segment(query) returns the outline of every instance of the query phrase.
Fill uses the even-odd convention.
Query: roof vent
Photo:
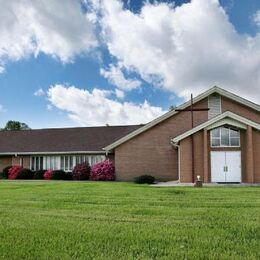
[[[209,110],[208,115],[208,119],[210,119],[222,113],[221,106],[221,96],[218,94],[213,94],[208,97],[208,104]]]

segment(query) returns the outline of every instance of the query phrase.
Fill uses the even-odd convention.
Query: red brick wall
[[[12,159],[12,165],[19,165],[20,167],[21,163],[21,157],[15,156],[13,156]]]
[[[22,164],[23,168],[28,168],[29,170],[30,166],[30,156],[22,156]]]
[[[191,120],[189,112],[182,112],[168,119],[116,148],[115,153],[115,163],[117,180],[133,180],[134,177],[146,174],[150,174],[163,181],[177,179],[178,171],[178,161],[177,150],[171,146],[170,141],[172,138],[190,129],[191,127]],[[201,124],[206,121],[208,117],[207,112],[196,112],[194,117],[195,125]],[[195,105],[195,107],[205,107],[208,103],[206,98]]]
[[[190,135],[190,137],[183,139],[180,143],[180,158],[180,170],[181,172],[180,177],[180,181],[183,182],[192,182],[192,138]],[[204,154],[203,139],[203,130],[198,132],[193,136],[194,140],[194,170],[195,172],[194,179],[196,179],[198,175],[200,176],[203,181],[204,177],[204,163],[203,159]]]
[[[192,176],[191,174],[192,170],[192,166],[191,162],[192,158],[191,143],[192,145],[191,137],[187,137],[189,138],[186,138],[180,142],[180,173],[181,171],[180,177],[180,181],[186,183],[192,182]]]
[[[1,157],[0,158],[0,171],[4,170],[2,169],[8,166],[11,166],[12,164],[12,157],[10,156],[3,156]]]
[[[1,156],[0,159],[0,171],[2,171],[5,167],[13,165],[20,165],[21,160],[22,158],[22,166],[25,168],[30,168],[30,156],[20,156],[22,157],[16,156],[18,157],[12,156]]]
[[[224,97],[221,97],[222,112],[229,111],[234,112],[232,113],[238,114],[242,116],[258,123],[260,123],[260,113],[252,109],[242,105],[236,102],[230,100]]]
[[[133,180],[134,177],[145,174],[151,174],[161,181],[174,180],[178,179],[178,155],[177,150],[172,147],[170,143],[171,139],[189,130],[190,128],[190,112],[183,112],[175,115],[154,127],[121,145],[115,149],[115,161],[117,180]],[[222,112],[229,111],[233,112],[256,122],[260,123],[260,114],[257,112],[247,107],[241,105],[222,96]],[[192,177],[191,174],[191,144],[189,138],[182,141],[183,150],[181,152],[183,162],[181,168],[183,182],[190,182]],[[196,143],[195,148],[195,178],[198,174],[203,178],[204,173],[203,166],[203,131],[197,134],[194,137]],[[208,120],[207,112],[195,112],[195,126],[200,124]],[[208,97],[195,105],[195,107],[208,107]],[[242,178],[244,182],[246,178],[244,166],[242,163]],[[210,180],[210,155],[208,158],[208,168],[209,182]],[[243,143],[244,137],[244,132],[241,132],[241,144]],[[242,146],[241,155],[244,159],[245,153]],[[209,154],[211,149],[209,149]]]
[[[253,130],[253,147],[254,165],[254,182],[259,183],[260,183],[260,132],[256,130]]]

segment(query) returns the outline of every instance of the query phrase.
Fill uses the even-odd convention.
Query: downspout
[[[181,157],[180,148],[181,150],[180,146],[181,145],[179,145],[172,140],[171,141],[171,145],[177,148],[178,152],[178,180],[177,180],[180,184],[180,159]]]
[[[109,150],[104,150],[106,149],[102,148],[105,152],[106,159],[108,159]]]

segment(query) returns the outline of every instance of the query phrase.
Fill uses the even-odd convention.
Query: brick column
[[[204,177],[203,179],[205,183],[208,183],[209,181],[208,163],[208,133],[207,129],[204,129],[203,136],[203,167]]]
[[[21,163],[21,157],[17,156],[13,156],[12,159],[12,166],[17,165],[22,166]]]
[[[245,159],[246,167],[246,182],[251,183],[255,182],[254,181],[254,166],[253,151],[253,147],[252,132],[252,128],[251,126],[247,126],[246,137],[246,143],[245,147],[246,149],[245,153],[246,161]]]

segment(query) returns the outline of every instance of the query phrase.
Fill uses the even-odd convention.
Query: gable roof
[[[63,128],[49,129],[26,130],[16,131],[0,131],[0,154],[36,154],[74,153],[106,153],[102,148],[107,145],[141,127],[141,125],[129,125],[127,126],[114,126],[92,127]]]
[[[180,135],[172,139],[173,142],[176,143],[201,130],[205,128],[210,129],[223,125],[228,124],[242,128],[246,128],[245,126],[249,125],[250,126],[260,131],[260,124],[257,123],[241,116],[236,114],[229,111],[227,111],[207,121]]]
[[[173,110],[166,113],[145,125],[118,140],[103,148],[104,150],[109,151],[113,150],[115,148],[123,143],[144,132],[156,125],[160,123],[178,113],[178,111]],[[240,97],[230,92],[216,86],[215,86],[210,89],[195,97],[194,96],[193,102],[196,103],[214,93],[218,93],[219,94],[237,102],[243,105],[251,108],[257,111],[260,111],[260,106],[250,101]],[[190,106],[191,105],[191,101],[190,100],[177,107],[177,109],[184,109]]]

